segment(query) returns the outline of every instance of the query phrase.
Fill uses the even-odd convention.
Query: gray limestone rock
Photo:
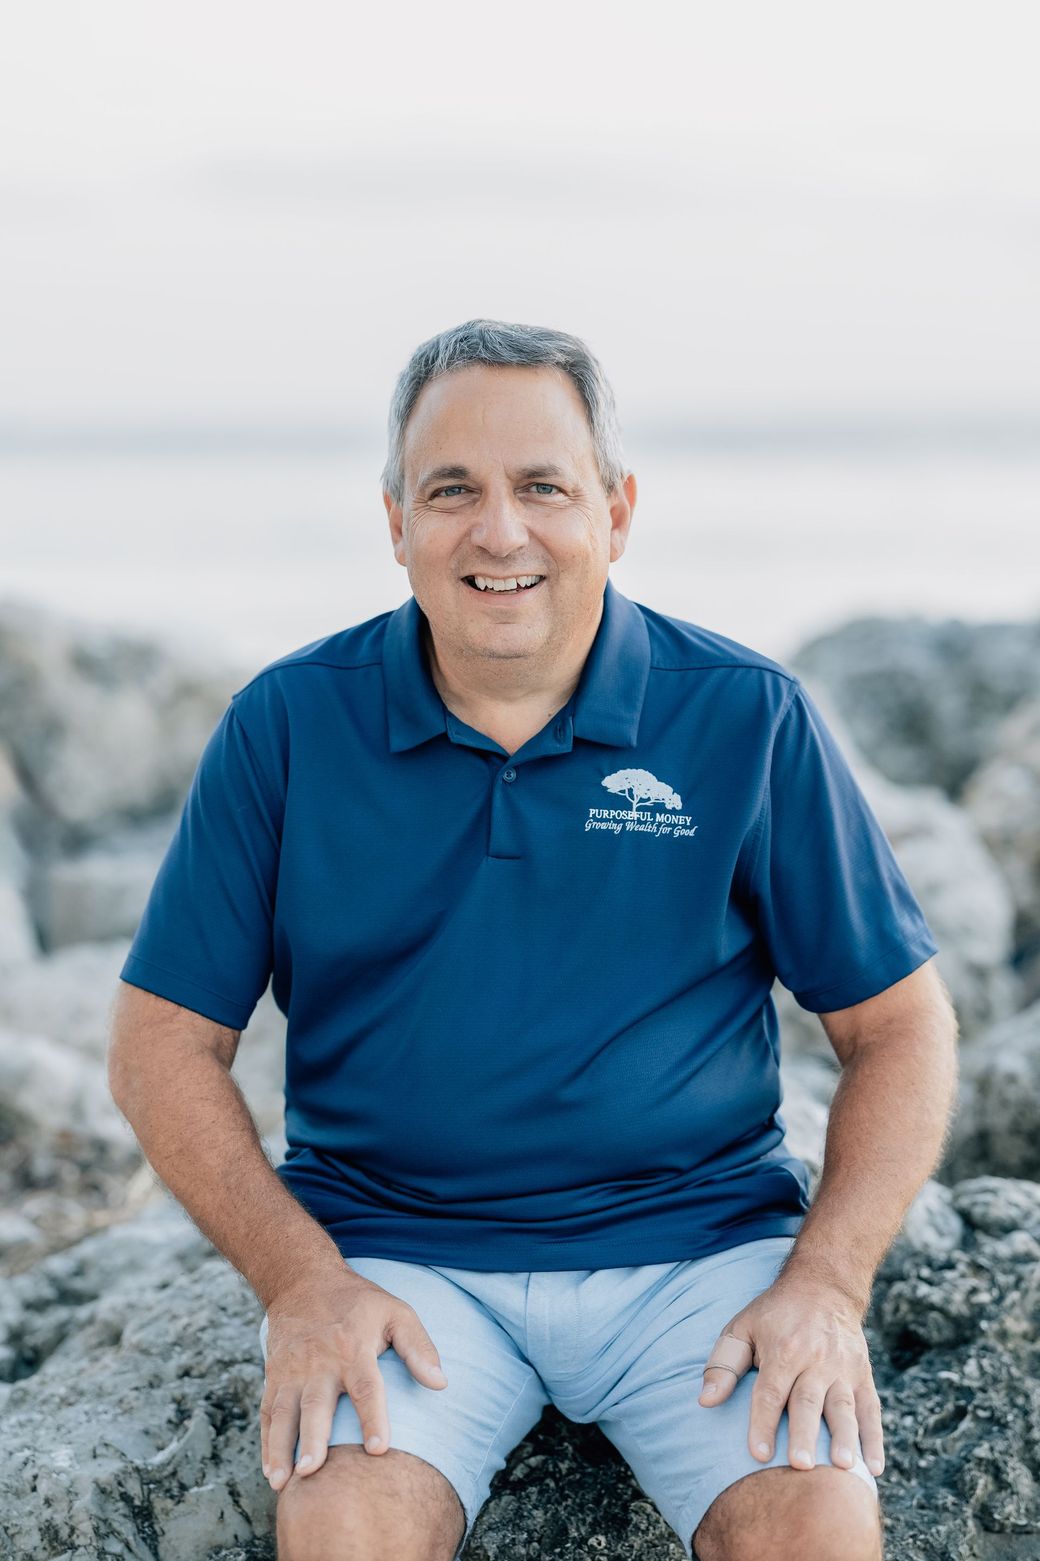
[[[791,659],[791,669],[825,686],[867,760],[895,783],[937,785],[956,799],[967,777],[991,753],[1000,723],[1019,702],[1040,696],[1040,622],[971,624],[957,620],[930,622],[919,617],[858,619],[807,642]]]
[[[807,678],[806,683],[888,840],[934,934],[940,950],[935,962],[950,992],[964,1035],[971,1035],[989,1023],[1007,1016],[1019,1005],[1019,984],[1013,968],[1015,913],[1010,888],[971,817],[933,785],[895,786],[862,753],[827,687]],[[815,1015],[806,1015],[810,1028],[801,1020],[793,1026],[794,1041],[815,1050],[830,1049]]]
[[[151,1561],[271,1561],[275,1499],[260,1471],[258,1407],[264,1386],[259,1304],[243,1280],[167,1196],[135,1217],[50,1256],[9,1280],[0,1297],[0,1541],[11,1561],[47,1556],[90,1561],[101,1555]],[[1040,1186],[980,1176],[948,1190],[928,1183],[879,1273],[866,1330],[884,1414],[887,1468],[880,1481],[888,1561],[991,1561],[995,1556],[1040,1556],[1040,1345]],[[575,1561],[593,1552],[645,1561],[680,1561],[680,1542],[637,1486],[625,1462],[597,1427],[572,1425],[551,1405],[499,1474],[467,1546],[466,1561],[493,1561],[534,1554]]]
[[[998,729],[993,754],[969,779],[963,794],[963,803],[1006,879],[1014,905],[1016,958],[1025,982],[1027,999],[1040,998],[1040,699],[1019,705]]]
[[[988,1172],[1007,1177],[1040,1178],[1040,1002],[1036,1002],[961,1047],[959,1101],[944,1165],[944,1179],[953,1180]]]
[[[125,825],[170,812],[181,804],[202,748],[238,681],[232,672],[216,677],[203,659],[193,667],[182,650],[175,655],[153,641],[104,628],[19,601],[0,601],[0,738],[7,746],[25,792],[15,815],[22,841],[32,855],[48,858],[85,847]]]
[[[52,951],[82,942],[133,937],[157,872],[176,827],[179,809],[156,819],[115,831],[104,843],[78,853],[41,861],[31,874],[26,896],[46,948]]]

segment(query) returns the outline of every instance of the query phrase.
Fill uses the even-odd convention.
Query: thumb
[[[711,1352],[703,1373],[703,1384],[699,1402],[706,1407],[722,1402],[732,1395],[737,1383],[750,1367],[753,1359],[753,1346],[750,1340],[728,1329],[720,1334]]]

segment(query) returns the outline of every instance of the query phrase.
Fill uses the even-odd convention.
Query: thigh
[[[445,1476],[458,1496],[467,1518],[461,1553],[478,1511],[487,1498],[493,1478],[505,1465],[509,1453],[537,1422],[549,1400],[539,1376],[510,1335],[467,1290],[430,1266],[379,1257],[351,1256],[346,1260],[355,1271],[413,1306],[436,1347],[449,1384],[441,1390],[419,1384],[391,1345],[376,1359],[385,1388],[390,1432],[390,1448],[412,1453]],[[328,1445],[363,1444],[360,1420],[346,1391],[338,1397]],[[260,1342],[266,1362],[267,1315],[260,1324]],[[301,1451],[298,1440],[293,1454],[294,1464]],[[372,1463],[389,1456],[371,1455]]]
[[[688,1557],[692,1557],[691,1537],[715,1496],[746,1474],[788,1464],[788,1415],[782,1412],[772,1459],[764,1462],[752,1456],[749,1447],[751,1393],[759,1371],[751,1367],[725,1402],[711,1407],[698,1403],[704,1367],[718,1335],[735,1313],[770,1286],[795,1238],[780,1236],[749,1242],[703,1259],[679,1264],[649,1291],[646,1303],[618,1337],[610,1391],[595,1408],[596,1422],[628,1462],[638,1483],[677,1532]],[[877,1482],[866,1466],[858,1438],[853,1469],[832,1466],[844,1477],[865,1481],[877,1497]],[[830,1432],[822,1416],[815,1452],[816,1465],[830,1463]]]

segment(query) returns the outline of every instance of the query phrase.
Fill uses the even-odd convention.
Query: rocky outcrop
[[[0,883],[11,878],[12,866],[3,871],[3,829],[16,831],[21,850],[29,854],[28,895],[46,911],[54,902],[45,880],[52,863],[106,841],[106,849],[121,856],[118,837],[122,830],[173,813],[181,804],[203,746],[238,681],[232,668],[217,678],[201,659],[196,666],[143,637],[114,632],[17,601],[2,601],[0,615],[0,813]],[[46,919],[37,929],[40,945],[48,947]],[[139,892],[148,890],[139,874]]]
[[[897,619],[874,617],[853,621],[806,643],[791,660],[792,670],[826,688],[858,747],[884,776],[900,784],[937,785],[956,800],[968,776],[991,754],[1000,723],[1019,702],[1040,697],[1040,622],[971,624],[956,620],[930,622],[920,618]]]
[[[92,1561],[99,1555],[138,1561],[223,1561],[272,1558],[274,1498],[259,1468],[258,1408],[264,1385],[257,1330],[263,1313],[245,1282],[210,1246],[171,1199],[162,1197],[130,1220],[81,1241],[10,1280],[0,1301],[0,1535],[6,1556]],[[887,1555],[894,1561],[974,1561],[1040,1554],[1040,1341],[1040,1186],[984,1176],[946,1188],[927,1183],[880,1271],[866,1329],[884,1416],[887,1468],[881,1479]],[[596,1551],[650,1561],[681,1557],[679,1540],[641,1492],[622,1458],[596,1426],[573,1426],[550,1406],[498,1476],[467,1547],[467,1561],[538,1553],[572,1561]]]
[[[828,724],[891,845],[941,949],[936,961],[956,1007],[963,1035],[970,1035],[1014,1011],[1020,1000],[1020,983],[1015,967],[1015,911],[1012,890],[972,817],[934,785],[894,785],[866,759],[836,708],[828,689],[808,678],[805,684]],[[778,987],[786,1044],[809,1051],[828,1047],[818,1022]]]
[[[963,795],[963,805],[1003,874],[1010,891],[1015,914],[1015,958],[1027,1000],[1040,998],[1040,701],[1030,701],[1018,706],[997,730],[991,755],[968,779]]]
[[[1040,1181],[1040,1001],[961,1047],[959,1103],[944,1164],[944,1174],[950,1178],[987,1172]]]

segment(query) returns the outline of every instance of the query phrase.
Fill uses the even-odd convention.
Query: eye
[[[447,487],[438,489],[433,491],[430,496],[431,498],[438,496],[443,493],[449,493],[453,489],[456,491],[462,491],[462,485],[454,484]]]
[[[535,487],[546,488],[550,488],[556,491],[561,491],[553,484],[545,482],[531,484]]]

